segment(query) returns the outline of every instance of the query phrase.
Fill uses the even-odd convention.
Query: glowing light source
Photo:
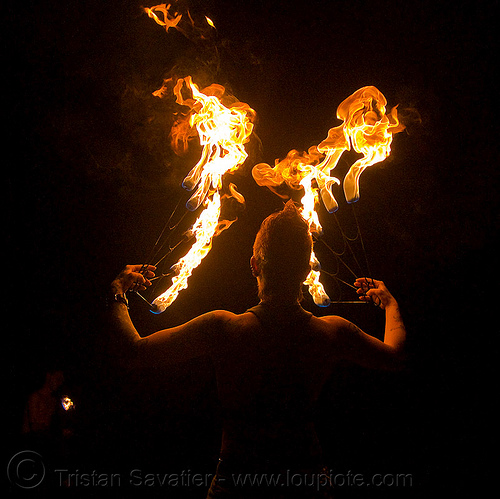
[[[178,104],[189,107],[190,111],[185,117],[184,126],[177,127],[173,133],[172,143],[182,149],[187,147],[188,139],[197,135],[202,149],[200,159],[184,179],[182,187],[194,192],[185,206],[193,212],[203,205],[202,211],[188,233],[195,241],[186,255],[171,267],[176,271],[170,287],[153,301],[157,313],[161,313],[172,304],[180,291],[188,286],[187,282],[192,272],[201,262],[211,249],[212,239],[232,224],[225,221],[219,222],[222,199],[220,193],[223,187],[222,179],[225,173],[234,171],[242,165],[247,157],[244,145],[248,142],[253,129],[253,120],[256,114],[247,104],[236,102],[227,107],[220,102],[226,90],[223,86],[214,84],[200,91],[190,76],[177,80],[173,90]],[[237,201],[244,203],[243,197],[232,183],[229,187],[230,194],[224,194],[223,198],[234,197]],[[164,87],[171,82],[167,80],[162,88],[154,93],[158,96],[165,95]],[[185,97],[186,89],[189,97]]]
[[[143,8],[150,18],[154,19],[156,23],[166,28],[167,33],[170,28],[176,28],[183,16],[177,12],[171,13],[172,4],[160,4],[149,8]]]
[[[403,125],[399,123],[397,116],[397,107],[394,107],[388,116],[385,111],[387,102],[385,97],[376,87],[368,86],[360,89],[345,100],[338,106],[337,117],[344,120],[343,125],[352,147],[357,152],[364,155],[354,163],[345,177],[343,183],[346,200],[350,203],[356,202],[359,198],[359,179],[361,174],[366,168],[384,160],[389,156],[394,133],[398,133],[404,129]]]
[[[395,107],[388,116],[385,111],[387,101],[383,95],[376,87],[368,86],[359,89],[341,103],[337,110],[337,116],[343,123],[329,130],[327,138],[317,146],[313,146],[306,152],[291,150],[283,160],[276,160],[274,167],[262,162],[253,168],[252,173],[257,184],[268,187],[275,192],[277,187],[284,183],[293,189],[303,189],[304,194],[301,200],[302,207],[301,214],[309,224],[311,233],[321,235],[322,229],[316,209],[320,197],[329,213],[338,210],[338,204],[333,194],[333,186],[340,183],[338,178],[331,176],[331,172],[337,165],[342,154],[352,148],[363,156],[353,164],[344,179],[343,187],[347,203],[353,203],[359,199],[359,177],[366,168],[383,160],[389,155],[393,134],[401,131],[405,128],[398,121]],[[316,304],[322,306],[326,306],[331,302],[319,280],[320,266],[313,250],[311,256],[311,271],[305,282]]]
[[[65,396],[61,398],[61,404],[64,410],[67,411],[74,408],[75,407],[73,402],[69,397]]]

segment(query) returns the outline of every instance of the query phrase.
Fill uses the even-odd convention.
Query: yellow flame
[[[344,191],[347,202],[352,203],[359,199],[359,177],[366,168],[385,159],[390,153],[392,135],[404,129],[397,119],[396,107],[388,117],[385,112],[386,99],[376,87],[368,86],[358,90],[340,104],[337,110],[337,118],[344,120],[342,124],[329,130],[327,138],[317,146],[313,146],[306,152],[291,150],[283,160],[276,160],[274,167],[262,162],[253,168],[252,173],[257,184],[268,187],[272,190],[284,183],[294,189],[304,189],[304,194],[301,201],[303,207],[301,213],[309,225],[311,233],[322,234],[322,228],[315,208],[319,201],[320,196],[327,210],[332,213],[338,209],[338,204],[332,192],[333,185],[340,184],[339,179],[331,176],[331,172],[337,165],[342,154],[352,148],[364,156],[352,165],[344,180]],[[305,282],[316,304],[324,306],[329,305],[329,300],[319,280],[319,263],[313,251],[311,255],[311,271]]]
[[[314,207],[318,201],[318,189],[312,188],[312,179],[313,173],[309,173],[300,183],[304,188],[304,195],[301,200],[303,207],[301,210],[302,217],[308,222],[310,232],[321,234],[322,230],[318,215]],[[320,280],[320,264],[313,249],[311,250],[310,263],[311,269],[304,283],[307,286],[315,304],[319,306],[325,307],[330,304],[330,300]]]
[[[73,402],[69,397],[65,396],[61,398],[61,404],[65,411],[67,411],[75,407]]]
[[[259,164],[254,167],[252,173],[258,185],[266,185],[270,187],[277,186],[284,182],[293,189],[304,189],[304,194],[301,200],[301,214],[308,223],[311,233],[322,234],[322,228],[315,206],[318,202],[320,192],[323,199],[328,207],[338,207],[335,199],[331,193],[331,185],[341,182],[336,178],[329,176],[324,167],[324,162],[319,163],[322,156],[316,147],[312,147],[306,152],[301,153],[295,150],[290,151],[285,159],[276,163],[274,169],[264,163]],[[315,303],[320,306],[329,306],[330,300],[320,281],[320,264],[313,250],[310,257],[311,270],[304,283],[307,285]],[[312,186],[315,181],[317,187]]]
[[[327,307],[331,302],[331,301],[319,279],[320,279],[320,265],[318,260],[313,250],[312,250],[310,259],[311,269],[304,283],[308,288],[309,292],[313,298],[314,303],[319,306],[323,307]]]
[[[205,18],[207,22],[211,27],[215,29],[216,28],[214,22],[209,17],[205,16]]]
[[[224,87],[214,84],[201,91],[189,76],[178,80],[174,88],[177,104],[190,107],[189,127],[196,130],[202,150],[200,160],[183,180],[183,186],[194,193],[187,202],[188,209],[195,210],[201,205],[205,207],[188,233],[196,239],[188,253],[173,266],[177,274],[172,280],[172,286],[153,301],[158,313],[163,312],[176,298],[181,290],[187,287],[187,281],[193,271],[210,251],[213,237],[232,224],[226,221],[220,222],[222,178],[225,173],[233,171],[243,164],[247,157],[244,145],[248,142],[253,129],[252,121],[255,117],[255,112],[246,104],[239,102],[234,103],[229,107],[224,106],[220,100],[225,92]],[[230,196],[244,204],[244,197],[236,191],[234,184],[229,184]],[[187,89],[191,97],[185,98],[182,93]],[[185,129],[184,134],[191,135],[191,130]]]
[[[153,305],[155,305],[158,313],[162,312],[172,304],[177,297],[180,291],[187,288],[188,284],[188,279],[191,275],[193,270],[199,265],[211,249],[212,240],[216,233],[220,211],[220,196],[218,192],[215,192],[212,198],[207,200],[205,208],[200,215],[188,233],[195,236],[195,241],[188,253],[175,264],[171,268],[178,273],[172,278],[172,285],[161,295],[154,300]]]
[[[366,168],[384,160],[389,156],[394,133],[402,131],[405,127],[399,123],[397,116],[397,110],[395,106],[388,116],[385,111],[387,102],[385,97],[375,86],[368,86],[360,89],[345,100],[338,107],[337,116],[345,121],[343,125],[348,136],[352,147],[357,152],[364,156],[353,164],[344,179],[344,191],[346,199],[350,204],[359,200],[359,177]]]
[[[189,200],[187,205],[190,210],[195,210],[203,201],[211,189],[220,189],[222,185],[222,175],[227,172],[236,170],[245,160],[247,156],[244,146],[248,141],[253,129],[252,121],[256,113],[246,104],[238,102],[228,108],[223,105],[219,99],[224,93],[224,87],[214,84],[200,92],[189,76],[184,79],[179,79],[174,89],[178,104],[192,106],[193,112],[190,117],[189,124],[197,130],[200,143],[203,147],[200,160],[184,179],[183,186],[190,191],[199,186]],[[185,82],[193,94],[194,103],[183,98],[181,91]]]

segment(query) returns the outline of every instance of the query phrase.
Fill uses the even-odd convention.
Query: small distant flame
[[[148,16],[156,21],[156,23],[166,28],[167,33],[170,28],[176,28],[183,16],[177,12],[171,12],[172,4],[160,4],[149,8],[144,8],[144,10],[148,15]]]
[[[330,213],[339,209],[331,187],[340,183],[339,179],[330,175],[331,171],[336,167],[342,154],[352,148],[364,156],[353,164],[344,179],[344,193],[348,203],[356,202],[359,198],[359,177],[366,168],[385,159],[390,153],[393,134],[403,130],[404,126],[399,123],[395,107],[388,116],[385,112],[386,99],[376,87],[368,86],[358,90],[340,104],[337,110],[337,118],[344,120],[342,124],[329,130],[327,138],[317,146],[313,146],[306,152],[291,150],[283,160],[276,160],[274,168],[264,162],[254,167],[252,173],[257,184],[268,187],[275,192],[277,187],[284,183],[293,189],[304,189],[304,194],[301,200],[302,206],[302,215],[309,224],[311,233],[321,235],[322,229],[315,207],[319,202],[319,196]],[[319,280],[319,263],[313,251],[311,255],[311,271],[305,282],[316,304],[322,306],[327,306],[330,302]]]
[[[195,13],[192,15],[185,2],[177,4],[177,0],[173,0],[170,4],[161,4],[151,7],[143,8],[147,15],[159,25],[165,28],[166,32],[173,28],[189,39],[198,41],[210,39],[210,31],[217,28],[212,19],[202,14]]]
[[[163,312],[176,298],[181,290],[187,287],[187,281],[193,271],[210,251],[213,238],[232,224],[227,221],[220,222],[222,178],[225,173],[234,171],[243,164],[247,157],[244,145],[248,142],[253,129],[253,121],[255,117],[255,111],[245,104],[238,101],[227,107],[220,102],[226,90],[223,86],[214,84],[200,91],[190,76],[177,80],[173,90],[178,104],[189,107],[190,111],[185,117],[184,124],[173,131],[172,144],[177,146],[182,150],[187,148],[188,139],[197,135],[202,149],[200,160],[183,180],[183,187],[194,192],[187,203],[187,208],[192,211],[203,205],[203,210],[188,233],[195,241],[187,254],[171,267],[176,271],[171,287],[153,301],[158,313]],[[223,198],[232,197],[244,204],[244,197],[237,192],[234,184],[229,184],[230,194],[224,194]],[[160,96],[166,94],[162,89],[170,84],[171,80],[166,80],[162,88],[154,94]],[[186,88],[190,97],[185,98]]]
[[[61,398],[61,404],[64,410],[67,411],[74,408],[75,407],[73,402],[69,397],[65,396]]]

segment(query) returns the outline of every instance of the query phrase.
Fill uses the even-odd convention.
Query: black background
[[[293,148],[302,150],[322,141],[331,127],[339,124],[334,112],[341,101],[363,85],[374,85],[403,113],[415,108],[422,119],[394,137],[392,157],[362,174],[360,201],[353,207],[340,200],[338,219],[352,235],[355,209],[373,276],[383,279],[400,301],[408,328],[411,358],[409,371],[397,377],[343,368],[326,392],[318,419],[329,463],[339,472],[413,473],[414,488],[382,491],[400,497],[440,490],[449,492],[488,484],[482,460],[491,436],[478,430],[486,429],[493,363],[489,359],[496,331],[490,322],[495,308],[496,256],[493,245],[497,227],[497,135],[495,111],[493,2],[306,2],[189,2],[192,15],[209,15],[218,27],[203,40],[173,31],[167,33],[144,14],[138,1],[30,2],[4,10],[5,86],[4,169],[7,173],[7,253],[3,279],[7,290],[5,332],[9,341],[8,414],[12,416],[9,434],[17,436],[25,396],[37,387],[46,369],[61,367],[78,407],[74,413],[75,437],[71,451],[54,459],[67,460],[69,469],[198,469],[212,470],[216,459],[219,422],[211,366],[203,359],[175,369],[155,369],[126,378],[109,367],[102,349],[104,332],[99,319],[102,293],[123,265],[143,261],[183,192],[180,184],[197,154],[183,160],[174,157],[166,142],[171,109],[149,95],[160,86],[164,75],[193,76],[202,86],[216,82],[256,110],[258,142],[250,143],[250,158],[233,179],[248,202],[238,221],[214,241],[213,250],[191,277],[190,286],[164,314],[153,317],[139,300],[132,300],[132,314],[142,335],[179,323],[217,307],[239,313],[256,303],[256,289],[248,268],[253,239],[263,217],[279,208],[281,199],[252,182],[251,167],[259,161],[273,162]],[[304,306],[318,314],[341,314],[378,336],[383,329],[383,318],[378,310],[359,305],[335,305],[320,311],[307,298]],[[334,216],[320,212],[327,240],[336,245]],[[325,286],[339,299],[353,299],[348,288],[340,290],[325,276]],[[320,245],[317,250],[325,270],[333,270],[335,260]],[[347,154],[334,173],[341,178],[356,156]],[[345,496],[368,497],[368,490],[342,489]]]

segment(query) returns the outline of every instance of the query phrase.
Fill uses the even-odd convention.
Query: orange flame
[[[322,234],[322,228],[317,213],[315,209],[315,205],[318,201],[318,190],[312,187],[312,179],[313,173],[309,173],[300,183],[304,188],[304,195],[302,199],[302,203],[303,207],[301,211],[301,215],[309,223],[309,230],[313,233]],[[310,263],[311,269],[304,283],[307,286],[315,304],[319,306],[325,307],[330,304],[330,300],[320,280],[320,264],[315,254],[314,249],[311,250]]]
[[[200,160],[184,179],[183,186],[194,193],[187,202],[187,208],[193,211],[203,204],[204,208],[188,234],[195,237],[195,241],[188,253],[172,267],[177,273],[172,280],[172,286],[153,301],[158,313],[163,312],[176,298],[181,290],[187,287],[187,281],[193,271],[210,251],[213,237],[230,226],[231,222],[220,222],[222,178],[225,173],[234,171],[243,164],[247,157],[244,145],[248,142],[253,129],[253,121],[256,112],[246,104],[237,102],[228,107],[222,104],[221,99],[225,91],[224,87],[214,84],[200,91],[189,76],[178,80],[174,88],[177,103],[190,108],[189,127],[182,130],[185,135],[191,136],[195,129],[202,147]],[[244,204],[244,197],[237,192],[234,184],[229,184],[230,194],[222,197],[233,197],[238,201]],[[192,97],[184,98],[183,93],[186,87]],[[154,94],[161,96],[163,87]],[[186,140],[178,139],[181,144],[186,145]]]
[[[176,28],[182,18],[182,15],[175,11],[172,15],[170,10],[172,6],[171,4],[161,4],[148,8],[144,8],[144,10],[148,15],[148,16],[156,21],[156,23],[166,28],[167,33],[170,28]],[[158,15],[161,14],[161,17]]]
[[[216,29],[214,21],[207,16],[192,15],[185,2],[181,2],[177,3],[177,0],[172,0],[172,3],[166,4],[161,4],[147,8],[143,8],[144,12],[159,25],[165,28],[167,33],[172,27],[187,38],[193,40],[206,40],[210,38],[210,32]]]
[[[264,163],[256,165],[252,171],[254,178],[259,185],[278,186],[284,182],[293,189],[304,189],[304,194],[301,200],[302,205],[301,214],[308,223],[311,233],[322,234],[322,228],[315,207],[318,201],[318,191],[320,191],[323,198],[330,207],[337,204],[331,193],[331,184],[340,183],[338,179],[327,174],[323,168],[323,163],[320,163],[321,156],[316,147],[311,147],[307,153],[300,153],[295,150],[290,151],[285,159],[279,162],[277,159],[275,169]],[[330,302],[329,298],[319,280],[320,275],[319,262],[312,250],[310,261],[311,270],[305,281],[316,304],[320,306],[328,306]],[[314,180],[318,187],[313,187]]]
[[[404,129],[403,125],[399,123],[397,116],[397,107],[393,108],[388,116],[384,110],[387,103],[385,96],[376,87],[368,86],[358,90],[339,105],[337,112],[337,117],[344,120],[343,125],[348,135],[353,149],[364,156],[353,164],[344,179],[344,191],[346,199],[350,204],[359,200],[359,177],[366,168],[384,160],[388,157],[391,151],[391,145],[394,133],[398,133]]]
[[[342,124],[329,130],[327,138],[317,146],[313,146],[306,152],[291,150],[283,160],[276,160],[274,168],[265,163],[258,164],[252,169],[252,174],[258,185],[267,186],[272,190],[284,183],[293,189],[304,189],[304,194],[301,200],[302,206],[301,214],[309,224],[311,233],[322,234],[322,229],[315,207],[319,202],[319,195],[330,214],[338,209],[338,204],[332,192],[333,184],[341,184],[337,178],[330,175],[344,152],[352,148],[364,156],[352,165],[344,180],[344,190],[347,202],[352,203],[359,199],[359,177],[366,168],[385,159],[390,154],[391,136],[405,128],[398,122],[396,108],[391,111],[390,116],[385,115],[386,99],[380,91],[371,85],[358,90],[340,104],[337,111],[337,117],[343,120]],[[311,257],[311,271],[305,282],[316,304],[322,306],[327,306],[330,302],[319,280],[319,263],[313,251]]]
[[[193,211],[202,203],[211,189],[219,190],[222,186],[221,180],[224,173],[235,170],[244,163],[247,156],[244,146],[248,141],[253,129],[253,121],[256,113],[246,104],[238,102],[233,104],[228,108],[223,105],[220,100],[225,91],[223,86],[214,84],[206,88],[201,93],[189,75],[184,79],[179,79],[174,89],[178,104],[191,106],[192,112],[189,121],[190,126],[196,128],[200,142],[203,147],[201,157],[199,161],[184,180],[183,185],[186,189],[191,190],[198,186],[195,192],[188,202],[188,208]],[[192,93],[194,99],[184,99],[181,92],[185,81]]]

